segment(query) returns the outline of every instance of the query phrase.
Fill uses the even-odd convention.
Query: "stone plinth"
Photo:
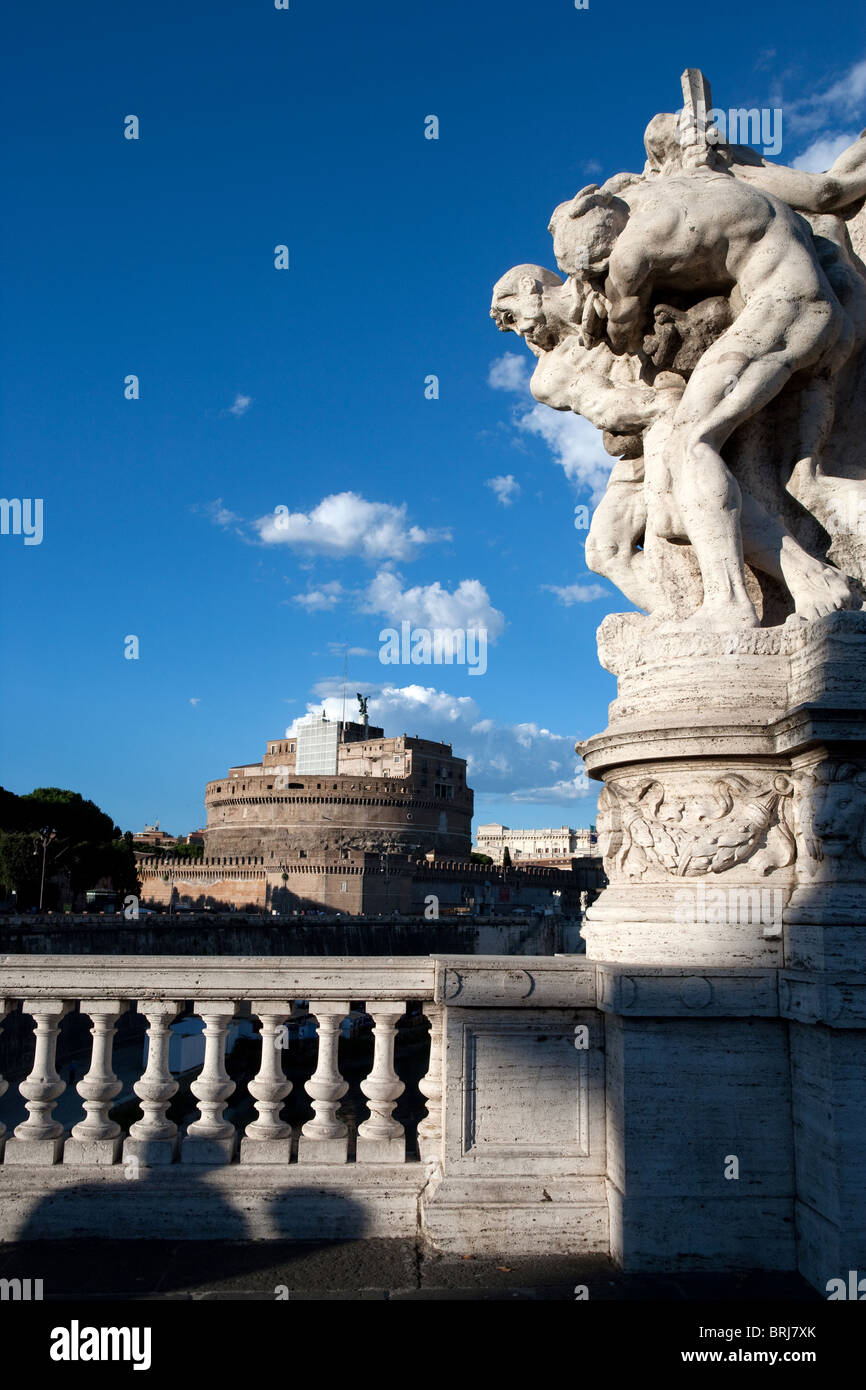
[[[846,610],[816,620],[726,635],[658,629],[637,614],[606,618],[598,636],[602,662],[619,677],[608,728],[581,746],[587,768],[605,783],[599,805],[600,838],[609,885],[586,915],[587,958],[598,960],[598,1006],[605,1012],[607,1151],[612,1253],[628,1268],[799,1268],[823,1293],[829,1280],[866,1265],[864,1122],[866,1094],[866,613]]]
[[[611,615],[599,630],[602,663],[619,677],[608,729],[579,746],[589,771],[605,783],[599,804],[600,844],[610,885],[588,911],[584,933],[588,954],[596,959],[681,964],[856,968],[866,949],[862,904],[866,901],[866,612],[839,612],[817,620],[731,634],[664,632],[639,615]]]
[[[528,958],[512,970],[506,962],[460,957],[438,958],[434,998],[444,1007],[443,1130],[436,1170],[422,1197],[422,1225],[426,1236],[440,1251],[509,1251],[608,1251],[608,1209],[605,1182],[603,1034],[595,1004],[595,972],[572,957]]]

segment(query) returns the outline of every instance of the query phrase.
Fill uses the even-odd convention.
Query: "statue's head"
[[[604,272],[616,239],[627,224],[629,213],[627,204],[609,190],[591,184],[578,192],[574,198],[559,205],[554,211],[548,229],[554,240],[554,250],[557,262],[565,274],[583,278],[593,273]]]
[[[523,337],[529,346],[539,351],[546,351],[556,346],[559,336],[555,326],[550,323],[545,308],[545,296],[551,289],[562,287],[563,281],[559,276],[543,267],[530,264],[524,264],[513,268],[498,281],[494,287],[490,314],[502,332],[512,331]]]
[[[853,763],[827,761],[814,769],[807,780],[799,810],[800,821],[809,830],[821,858],[839,860],[855,854],[866,858],[866,770]]]
[[[658,113],[649,123],[644,133],[644,144],[647,155],[647,173],[652,174],[669,172],[682,168],[682,155],[680,122],[678,116],[671,113]]]

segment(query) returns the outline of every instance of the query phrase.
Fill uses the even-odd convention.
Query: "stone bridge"
[[[32,1067],[19,1088],[29,1114],[0,1143],[0,1238],[6,1241],[115,1234],[130,1238],[266,1240],[416,1236],[438,1252],[610,1253],[626,1270],[800,1270],[816,1287],[865,1261],[856,1213],[864,1162],[855,1134],[866,1097],[866,1067],[849,1065],[866,1040],[866,981],[785,969],[652,966],[598,962],[575,956],[247,957],[11,956],[0,956],[0,1016],[19,1007],[36,1025]],[[412,1146],[393,1112],[405,1085],[395,1069],[395,1029],[408,1008],[425,1016],[430,1030],[419,1086],[427,1111]],[[340,1071],[340,1026],[360,1006],[374,1020],[374,1061],[361,1086],[370,1112],[353,1135],[338,1111],[348,1085]],[[166,1113],[179,1084],[168,1063],[172,1025],[190,1003],[204,1025],[204,1062],[192,1086],[199,1114],[179,1130]],[[110,1113],[122,1086],[111,1068],[116,1021],[132,1008],[147,1022],[146,1066],[133,1085],[143,1113],[125,1134]],[[59,1025],[75,1006],[93,1022],[90,1067],[77,1085],[80,1118],[67,1129],[52,1114],[67,1087],[54,1066]],[[236,1018],[253,1020],[262,1037],[257,1074],[249,1084],[257,1116],[240,1131],[224,1115],[236,1085],[225,1070],[226,1039]],[[302,1017],[317,1022],[317,1066],[305,1084],[314,1116],[295,1131],[280,1115],[291,1087],[282,1063],[287,1027]],[[846,1090],[838,1088],[839,1065],[846,1067]]]

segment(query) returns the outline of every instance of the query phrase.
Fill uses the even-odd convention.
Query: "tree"
[[[41,870],[41,857],[36,851],[36,840],[32,834],[18,831],[0,831],[0,879],[5,897],[10,897],[13,891],[17,894],[19,903],[25,905],[32,901],[38,901],[38,893]]]
[[[503,851],[502,865],[503,869],[511,868],[512,863],[511,856],[509,847],[506,845]]]
[[[109,878],[117,893],[139,893],[139,887],[131,835],[125,835],[95,803],[70,790],[50,787],[37,789],[28,795],[18,796],[0,787],[0,874],[8,890],[15,889],[22,905],[38,902],[38,887],[42,867],[40,831],[47,828],[55,833],[45,852],[46,903],[56,899],[64,879],[63,891],[79,895],[102,879]]]

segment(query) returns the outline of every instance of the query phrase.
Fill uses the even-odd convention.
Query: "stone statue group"
[[[683,77],[684,106],[679,115],[658,114],[644,132],[647,160],[642,174],[624,173],[588,186],[555,209],[549,227],[561,276],[537,265],[517,265],[495,285],[491,313],[500,330],[519,333],[537,359],[530,388],[537,401],[582,415],[603,433],[604,448],[616,458],[604,498],[595,510],[585,549],[588,567],[613,581],[655,626],[727,631],[812,619],[841,608],[863,608],[866,597],[866,447],[863,424],[866,387],[866,270],[857,252],[866,252],[866,132],[822,174],[772,164],[749,147],[725,144],[704,119],[713,102],[703,75],[691,69]]]

